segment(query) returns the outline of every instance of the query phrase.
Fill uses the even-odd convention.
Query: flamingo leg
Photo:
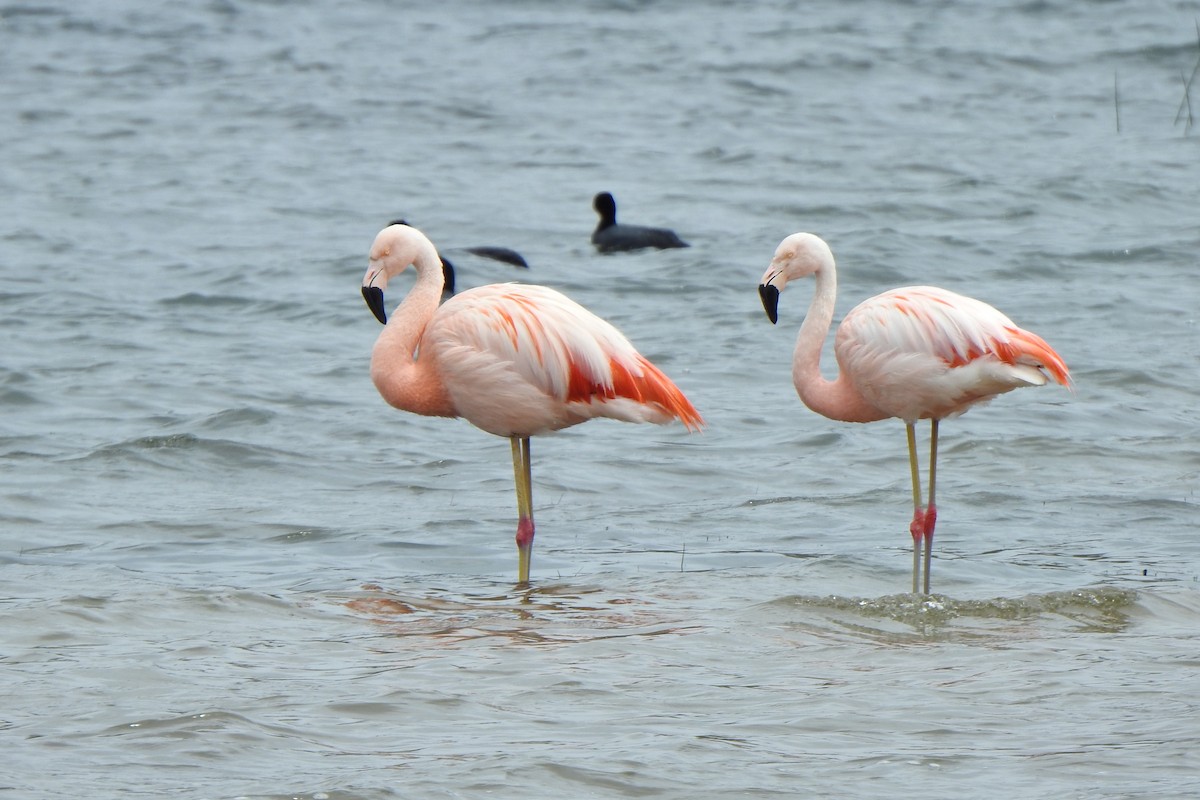
[[[532,507],[530,438],[526,437],[512,436],[511,441],[519,520],[516,535],[516,542],[518,549],[518,584],[528,584],[534,532],[533,512]]]
[[[930,451],[928,504],[925,510],[923,535],[924,541],[924,594],[930,594],[930,573],[932,544],[937,515],[935,503],[936,473],[939,423],[938,419],[932,419],[930,433]]]
[[[920,478],[916,444],[915,423],[906,422],[906,427],[912,485],[914,512],[912,521],[910,525],[910,531],[913,541],[913,594],[918,593],[920,586],[922,542],[925,535],[925,512],[922,500]]]

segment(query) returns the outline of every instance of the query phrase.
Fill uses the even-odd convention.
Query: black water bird
[[[590,239],[599,252],[606,253],[637,250],[649,248],[664,249],[688,247],[689,245],[678,237],[672,230],[666,229],[624,224],[618,224],[616,220],[616,203],[612,195],[606,191],[596,194],[592,206],[600,216],[600,220]]]

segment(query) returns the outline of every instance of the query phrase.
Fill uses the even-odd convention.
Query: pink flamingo
[[[938,422],[1016,388],[1044,385],[1050,380],[1043,369],[1060,384],[1071,388],[1070,372],[1062,358],[1037,335],[1020,328],[999,311],[983,302],[934,287],[918,286],[895,289],[867,299],[849,312],[837,329],[834,351],[841,372],[833,382],[822,378],[819,367],[821,348],[832,322],[836,295],[835,261],[827,244],[814,234],[796,233],[781,241],[758,289],[770,322],[776,323],[779,294],[789,281],[813,275],[816,283],[814,296],[798,336],[793,362],[793,382],[802,401],[812,410],[836,421],[871,422],[895,416],[905,422],[907,432],[914,510],[910,530],[913,540],[913,593],[918,591],[924,547],[924,594],[929,594],[931,549],[936,517],[935,496]],[[928,505],[922,503],[914,425],[919,418],[931,421]]]
[[[399,223],[384,228],[374,240],[361,290],[368,306],[385,327],[374,346],[371,361],[371,378],[383,398],[395,408],[427,416],[463,417],[481,430],[511,439],[519,519],[516,535],[519,583],[527,585],[534,532],[531,481],[530,437],[600,417],[662,424],[678,418],[689,430],[698,430],[704,421],[682,392],[614,327],[555,290],[535,285],[493,284],[464,291],[439,306],[444,280],[440,258],[432,243],[417,229]],[[415,284],[388,322],[382,294],[389,280],[411,266],[417,271]]]

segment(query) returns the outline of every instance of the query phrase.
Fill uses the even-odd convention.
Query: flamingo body
[[[417,414],[463,418],[482,430],[512,439],[519,514],[520,583],[528,582],[528,563],[533,534],[528,437],[568,427],[599,416],[626,421],[665,423],[677,419],[693,431],[704,423],[696,410],[670,379],[640,354],[616,328],[557,291],[536,285],[494,284],[467,290],[439,305],[444,277],[437,251],[421,232],[406,225],[390,225],[376,236],[363,284],[364,298],[385,326],[372,351],[371,376],[380,394],[391,405]],[[413,265],[418,279],[389,322],[383,308],[383,291],[389,279]]]
[[[929,561],[936,515],[934,503],[938,423],[1013,389],[1047,384],[1051,379],[1070,388],[1071,378],[1065,361],[1040,337],[1015,325],[1007,316],[984,302],[936,287],[914,286],[890,290],[863,301],[846,315],[836,333],[834,351],[840,370],[836,380],[825,380],[819,369],[820,350],[832,322],[836,292],[836,267],[827,243],[810,233],[796,233],[782,240],[758,288],[769,318],[776,322],[779,295],[789,281],[813,275],[817,288],[798,337],[793,360],[793,381],[803,402],[814,411],[837,421],[870,422],[896,416],[907,426],[915,512],[909,529],[914,541],[914,592],[918,590],[922,546],[925,554],[924,591],[929,592]],[[929,502],[922,503],[914,429],[919,419],[931,420]]]
[[[1043,367],[1064,385],[1069,379],[1065,363],[1040,337],[1016,326],[1008,317],[986,303],[936,287],[915,286],[891,290],[864,301],[849,312],[837,329],[834,352],[840,367],[866,402],[885,416],[911,422],[921,419],[947,419],[1015,388],[1043,385],[1049,381]]]
[[[614,327],[553,289],[535,285],[494,284],[465,291],[440,306],[429,322],[419,343],[419,352],[436,366],[454,413],[487,432],[502,436],[533,436],[564,428],[600,416],[626,421],[665,423],[677,418],[694,425],[700,419],[681,392]]]

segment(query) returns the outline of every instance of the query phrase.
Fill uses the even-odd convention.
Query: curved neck
[[[889,416],[867,402],[855,388],[844,372],[840,372],[834,381],[825,380],[820,371],[820,360],[823,344],[832,323],[836,298],[837,282],[835,269],[831,265],[826,269],[819,269],[814,274],[816,284],[813,299],[799,332],[793,359],[793,382],[802,401],[812,410],[834,420],[850,422],[867,422],[883,419]]]
[[[374,346],[371,359],[371,377],[382,397],[392,406],[415,413],[431,416],[457,416],[454,407],[437,372],[436,360],[434,354],[420,352],[422,335],[438,307],[444,283],[440,258],[430,247],[428,252],[421,252],[413,263],[417,273],[416,283],[393,313]]]

